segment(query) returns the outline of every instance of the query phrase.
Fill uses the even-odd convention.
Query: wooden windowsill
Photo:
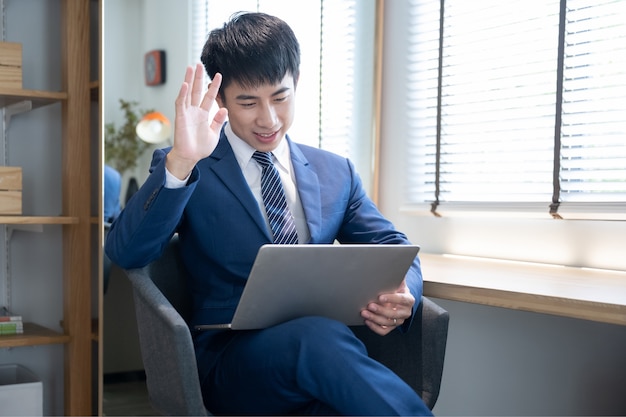
[[[487,259],[422,253],[420,256],[424,279],[424,295],[430,297],[550,314],[621,325],[626,325],[626,271],[612,271],[494,260]]]

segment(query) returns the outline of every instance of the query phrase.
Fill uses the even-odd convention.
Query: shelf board
[[[15,335],[4,335],[0,336],[0,348],[18,347],[51,344],[62,344],[70,342],[70,336],[57,332],[36,324],[30,323],[24,323],[24,333]]]
[[[0,88],[0,108],[3,108],[7,106],[21,102],[31,100],[33,108],[41,107],[50,104],[62,101],[67,99],[67,93],[63,92],[55,92],[35,90],[30,90],[10,88]]]
[[[76,217],[64,216],[30,216],[8,215],[0,215],[0,224],[78,224],[80,220]]]

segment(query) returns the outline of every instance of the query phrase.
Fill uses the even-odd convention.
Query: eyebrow
[[[242,94],[235,97],[236,100],[250,100],[257,99],[260,97],[251,95]],[[283,93],[291,89],[288,87],[282,87],[272,94],[272,98]]]

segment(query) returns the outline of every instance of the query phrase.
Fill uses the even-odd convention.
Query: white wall
[[[174,116],[174,101],[183,80],[186,66],[199,61],[199,57],[190,57],[189,49],[190,29],[188,25],[191,3],[187,0],[104,0],[104,7],[103,118],[105,123],[115,123],[117,127],[124,123],[123,115],[119,107],[119,99],[139,102],[137,108],[143,110],[154,109],[163,113],[173,122]],[[166,51],[166,83],[158,86],[147,86],[144,81],[144,54],[155,49],[161,49]],[[135,177],[140,184],[145,180],[152,153],[150,149],[142,157],[136,169],[124,175],[122,196],[123,198],[129,177]],[[167,142],[152,147],[167,146]]]
[[[434,412],[441,415],[626,415],[626,331],[625,327],[462,303],[436,300],[451,312],[450,330],[441,396]],[[406,164],[405,133],[409,127],[402,110],[405,75],[403,71],[407,10],[407,1],[387,1],[385,5],[385,48],[383,92],[381,207],[384,213],[416,243],[420,244],[424,252],[461,254],[626,270],[626,222],[535,220],[517,220],[502,218],[436,218],[432,216],[416,216],[403,211]]]
[[[183,80],[186,66],[196,61],[189,55],[190,30],[188,26],[190,8],[188,0],[104,0],[103,105],[103,119],[105,123],[115,123],[117,127],[124,123],[123,115],[119,107],[119,99],[138,102],[137,108],[143,110],[154,109],[164,113],[173,123],[174,113],[174,101]],[[119,269],[113,267],[104,303],[103,336],[103,374],[112,374],[143,370],[139,349],[131,287],[128,281]],[[155,49],[161,49],[166,51],[166,83],[158,86],[147,86],[144,81],[143,63],[145,53]],[[152,152],[148,150],[133,171],[124,174],[121,201],[124,202],[129,177],[135,177],[140,185],[147,178]],[[167,142],[152,147],[167,146]]]

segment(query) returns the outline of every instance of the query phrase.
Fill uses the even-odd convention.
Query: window
[[[193,7],[193,27],[192,56],[198,60],[207,35],[211,29],[222,26],[233,13],[240,11],[258,11],[275,15],[286,21],[294,31],[301,47],[301,73],[296,96],[297,102],[296,117],[288,135],[295,141],[322,148],[350,158],[364,177],[364,184],[368,186],[367,173],[371,171],[371,153],[362,151],[372,147],[362,145],[373,140],[371,131],[373,78],[373,49],[374,1],[324,0],[297,2],[286,0],[195,0]]]
[[[407,89],[407,116],[410,120],[407,202],[412,205],[425,205],[436,214],[456,211],[501,211],[530,212],[575,218],[626,219],[626,62],[626,2],[617,0],[592,1],[588,0],[487,1],[469,2],[462,0],[411,0],[411,23]]]

